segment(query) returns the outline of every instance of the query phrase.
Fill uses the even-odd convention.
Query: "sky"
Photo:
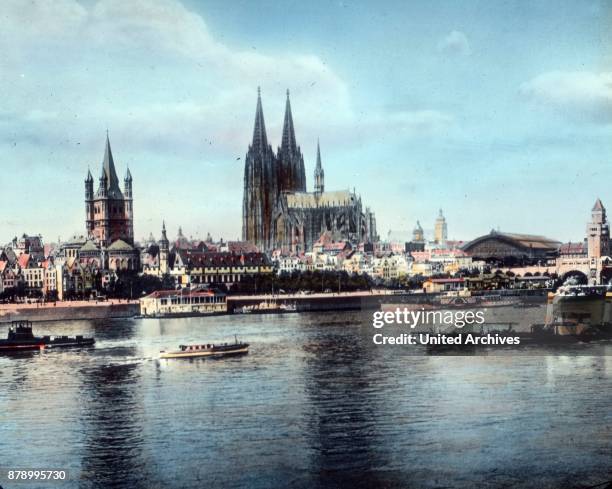
[[[354,188],[376,213],[379,234],[410,232],[418,219],[427,231],[442,208],[447,219],[450,238],[468,240],[495,230],[539,234],[563,241],[582,240],[595,198],[612,207],[612,2],[595,0],[551,1],[332,1],[60,0],[2,0],[0,10],[0,243],[24,233],[41,234],[47,243],[85,232],[84,179],[89,168],[98,183],[107,129],[121,180],[128,166],[134,178],[135,236],[159,235],[163,219],[172,238],[180,225],[187,237],[240,238],[244,157],[252,136],[257,90],[260,85],[268,138],[275,149],[280,143],[286,89],[290,90],[296,136],[305,157],[308,186],[312,190],[317,138],[320,142],[327,190]]]

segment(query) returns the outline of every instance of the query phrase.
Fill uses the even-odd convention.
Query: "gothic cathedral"
[[[296,140],[288,90],[281,143],[276,153],[268,142],[264,120],[260,90],[258,94],[252,143],[248,149],[245,160],[243,206],[243,240],[251,242],[264,251],[276,249],[297,253],[312,250],[313,245],[323,233],[328,233],[336,240],[348,240],[354,243],[371,242],[377,240],[375,216],[368,208],[362,209],[361,197],[351,190],[325,191],[324,175],[319,144],[317,144],[317,160],[314,174],[315,192],[307,192],[304,159]]]

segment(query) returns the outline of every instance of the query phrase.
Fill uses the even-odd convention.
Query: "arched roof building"
[[[553,258],[557,255],[561,242],[541,236],[524,234],[504,233],[493,230],[489,234],[481,236],[464,245],[462,249],[475,260],[478,259],[488,261],[511,262],[535,262]]]

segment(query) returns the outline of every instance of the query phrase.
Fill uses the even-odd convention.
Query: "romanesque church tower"
[[[110,144],[107,133],[104,157],[101,170],[97,192],[94,195],[93,186],[93,178],[89,170],[85,182],[86,227],[89,238],[102,247],[107,247],[112,243],[118,240],[122,240],[133,246],[133,211],[132,188],[132,177],[128,168],[124,181],[124,192],[120,189]]]

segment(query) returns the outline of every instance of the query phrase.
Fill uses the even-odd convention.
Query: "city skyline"
[[[564,241],[582,239],[586,211],[598,196],[608,205],[607,172],[612,156],[612,78],[610,48],[610,7],[603,2],[562,2],[552,11],[546,3],[490,5],[484,2],[415,4],[391,3],[376,7],[348,2],[256,8],[247,2],[234,9],[223,8],[222,2],[76,2],[66,0],[34,3],[27,11],[11,0],[0,5],[0,45],[8,55],[0,60],[0,85],[5,95],[0,112],[0,146],[9,183],[0,195],[2,242],[25,233],[41,233],[47,242],[83,232],[85,219],[80,204],[84,175],[102,162],[106,128],[109,132],[117,165],[129,166],[135,178],[134,193],[135,238],[159,233],[162,219],[194,236],[234,239],[240,235],[243,163],[252,130],[257,85],[261,85],[271,145],[279,147],[286,88],[291,89],[293,112],[304,157],[308,186],[312,189],[318,136],[325,164],[326,182],[330,187],[354,186],[377,213],[381,237],[389,230],[411,231],[417,220],[432,224],[440,206],[449,222],[449,239],[470,239],[499,227],[502,231],[541,234]]]

